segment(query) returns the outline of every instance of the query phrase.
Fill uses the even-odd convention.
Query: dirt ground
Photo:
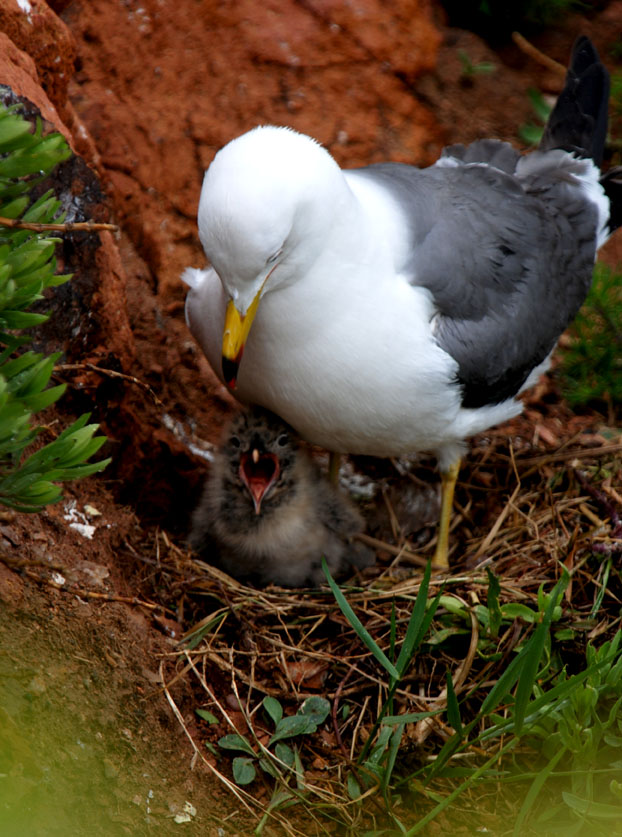
[[[342,165],[359,165],[385,158],[425,165],[434,160],[443,144],[493,135],[517,143],[518,126],[534,119],[526,92],[532,86],[554,96],[561,78],[510,43],[493,51],[474,34],[449,28],[439,8],[422,3],[426,29],[417,48],[421,64],[413,71],[404,34],[393,56],[372,16],[357,29],[327,4],[292,3],[285,24],[275,0],[259,20],[252,4],[221,5],[179,0],[174,5],[157,0],[91,3],[86,0],[52,3],[77,43],[76,71],[68,86],[69,100],[92,140],[90,165],[95,165],[105,192],[101,199],[122,232],[117,240],[126,304],[116,337],[114,319],[90,344],[90,358],[111,371],[107,374],[69,367],[86,361],[74,342],[59,377],[72,385],[64,409],[50,417],[48,434],[72,412],[90,409],[111,440],[104,452],[115,460],[104,474],[67,487],[64,501],[38,515],[3,514],[0,524],[0,630],[20,636],[20,649],[33,649],[35,660],[9,643],[2,653],[22,656],[51,689],[59,687],[45,661],[74,653],[74,666],[63,675],[74,681],[87,675],[105,691],[111,722],[120,738],[130,735],[137,772],[151,770],[161,799],[149,818],[132,819],[131,802],[145,790],[138,779],[116,793],[124,806],[119,833],[146,834],[151,822],[164,834],[186,798],[197,807],[196,820],[183,826],[188,834],[250,834],[251,824],[240,805],[213,777],[194,751],[161,687],[160,664],[166,670],[177,639],[200,615],[200,606],[162,583],[158,550],[167,542],[183,550],[188,518],[206,466],[200,452],[215,442],[232,405],[228,394],[213,377],[187,331],[183,316],[184,288],[178,277],[185,266],[204,264],[196,233],[195,215],[203,171],[220,145],[258,122],[273,121],[304,130],[326,143]],[[541,388],[547,404],[529,403],[529,413],[507,429],[507,436],[523,436],[536,453],[552,449],[577,433],[601,430],[608,417],[594,411],[573,418],[550,383]],[[555,28],[533,36],[532,42],[547,55],[565,65],[576,33],[590,34],[611,70],[621,70],[620,54],[612,51],[622,29],[622,2],[612,2],[593,15],[568,17]],[[189,728],[195,730],[197,695],[182,676],[170,688],[170,695]],[[316,46],[329,31],[349,36],[340,61]],[[492,61],[495,72],[467,74],[461,52],[475,66]],[[620,236],[605,252],[612,265],[622,261]],[[480,526],[492,525],[496,509],[490,508]],[[622,137],[622,117],[618,112],[613,134]],[[272,28],[264,38],[256,34],[268,23]]]

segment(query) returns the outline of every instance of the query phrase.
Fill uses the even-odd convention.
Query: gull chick
[[[350,564],[359,567],[373,563],[372,551],[351,541],[352,537],[363,530],[363,520],[358,512],[319,471],[303,448],[293,430],[272,413],[259,408],[242,412],[232,421],[223,444],[216,454],[199,504],[194,513],[189,541],[191,546],[201,557],[235,577],[263,585],[273,583],[282,586],[318,585],[325,580],[320,561],[324,555],[333,576],[345,570]]]

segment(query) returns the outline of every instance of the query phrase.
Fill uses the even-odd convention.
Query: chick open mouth
[[[247,488],[253,500],[256,514],[260,514],[262,501],[266,493],[278,478],[280,471],[278,459],[274,454],[266,452],[260,452],[256,447],[251,450],[243,453],[240,460],[239,475],[242,481]]]

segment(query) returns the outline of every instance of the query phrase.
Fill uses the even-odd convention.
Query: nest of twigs
[[[257,818],[285,834],[353,833],[386,823],[388,804],[413,808],[405,796],[390,803],[380,784],[357,784],[361,796],[347,792],[348,774],[358,778],[361,751],[370,748],[390,679],[339,607],[331,590],[254,589],[199,561],[160,532],[156,539],[158,586],[188,628],[177,649],[161,661],[166,693],[197,754]],[[431,761],[454,732],[447,718],[447,672],[464,712],[476,710],[534,624],[517,616],[491,638],[476,609],[487,606],[491,570],[499,581],[498,604],[523,604],[538,614],[540,590],[550,590],[565,568],[571,573],[559,628],[566,628],[566,660],[583,657],[586,641],[610,634],[619,620],[622,590],[614,559],[622,550],[622,439],[594,431],[593,418],[559,414],[559,407],[518,419],[474,443],[459,479],[452,530],[452,572],[430,577],[428,596],[432,598],[440,591],[456,604],[452,615],[441,604],[411,664],[392,696],[390,714],[436,713],[407,724],[399,748],[400,761],[413,767]],[[390,525],[367,539],[377,548],[378,565],[342,583],[345,597],[364,628],[389,659],[399,650],[422,579],[421,567],[434,552],[433,528],[409,537],[400,532],[397,516],[389,514]],[[233,781],[229,754],[217,747],[222,735],[240,733],[260,757],[270,743],[271,723],[265,712],[265,697],[277,699],[286,715],[295,713],[305,699],[319,695],[330,702],[330,713],[317,732],[295,741],[305,781],[292,782],[292,769],[278,763],[248,789]],[[206,720],[185,717],[175,705],[168,686],[178,677],[190,680]],[[294,789],[280,800],[305,805],[292,816],[286,805],[275,804],[275,781]],[[421,796],[418,817],[433,806],[433,798]],[[426,479],[426,465],[414,478]]]

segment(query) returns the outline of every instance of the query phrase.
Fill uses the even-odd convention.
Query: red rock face
[[[179,271],[189,260],[196,259],[194,220],[203,172],[220,146],[260,123],[284,124],[312,135],[327,146],[342,164],[357,165],[388,158],[430,163],[430,142],[439,136],[432,114],[409,92],[408,81],[434,66],[440,35],[432,24],[429,4],[416,0],[387,5],[378,1],[299,3],[289,0],[221,2],[186,0],[172,4],[159,2],[95,3],[73,0],[63,14],[79,45],[78,69],[70,91],[75,108],[92,133],[113,188],[115,208],[153,272],[161,295],[180,299]]]
[[[76,52],[75,40],[69,30],[43,0],[20,0],[0,0],[0,30],[21,50],[27,53],[35,63],[40,83],[46,93],[55,106],[62,109],[67,99],[67,87],[73,72],[73,68]]]

